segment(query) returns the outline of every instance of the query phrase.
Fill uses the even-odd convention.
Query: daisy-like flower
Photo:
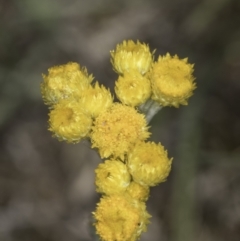
[[[123,75],[119,77],[115,84],[115,92],[119,100],[124,104],[131,106],[137,106],[145,102],[150,97],[151,93],[151,87],[150,80],[143,76],[138,72],[133,70],[134,71],[128,72],[127,72]]]
[[[108,90],[103,86],[99,86],[99,84],[97,81],[94,86],[91,86],[87,89],[83,91],[80,101],[79,101],[81,106],[83,107],[85,112],[92,116],[94,118],[96,117],[102,112],[109,108],[113,103],[113,98],[109,90]]]
[[[169,53],[164,56],[158,58],[158,61],[154,63],[150,72],[148,76],[150,78],[153,92],[152,98],[158,102],[163,106],[170,106],[179,107],[179,105],[188,105],[187,101],[189,97],[193,94],[193,91],[196,87],[192,73],[193,73],[193,64],[189,64],[187,58],[183,59],[179,59],[177,55],[171,57]]]
[[[167,155],[167,151],[165,151],[163,146],[159,142],[159,144],[152,142],[138,142],[135,146],[131,151],[128,156],[127,165],[128,165],[129,171],[132,176],[134,181],[142,185],[155,186],[160,183],[165,181],[170,172],[171,168],[172,159],[169,159]]]
[[[112,57],[111,62],[115,71],[120,74],[134,70],[138,71],[140,74],[144,75],[150,68],[153,60],[153,56],[151,52],[150,51],[149,46],[145,44],[138,41],[135,44],[133,40],[129,40],[127,41],[123,41],[123,43],[117,45],[116,50],[114,50],[110,51],[111,57]]]
[[[41,91],[44,102],[47,105],[52,105],[57,103],[60,99],[74,98],[79,99],[81,96],[83,91],[89,87],[91,82],[93,79],[92,75],[88,75],[86,68],[80,68],[79,64],[70,62],[64,65],[56,66],[48,69],[48,75],[43,75],[43,80],[44,80],[41,84]]]
[[[138,239],[142,232],[146,231],[147,224],[149,223],[149,219],[151,216],[147,213],[145,203],[137,201],[136,199],[132,199],[129,195],[112,195],[110,196],[103,196],[97,206],[96,212],[93,213],[95,220],[96,233],[99,235],[102,240],[107,241],[134,241]]]
[[[116,160],[107,160],[103,163],[99,164],[98,168],[95,170],[96,176],[95,183],[97,188],[97,192],[99,192],[107,195],[118,194],[122,193],[126,191],[126,189],[130,183],[131,177],[128,171],[126,166],[123,162]]]
[[[96,118],[93,126],[91,135],[92,147],[98,148],[101,158],[107,158],[112,155],[115,158],[119,157],[124,161],[124,156],[137,141],[142,140],[146,140],[150,135],[144,115],[137,112],[134,108],[115,103],[109,109],[102,113]]]
[[[140,185],[140,184],[133,181],[132,181],[128,187],[127,186],[126,193],[128,193],[132,198],[142,201],[146,202],[149,196],[149,191],[150,191],[148,186],[146,186]]]
[[[74,100],[69,99],[65,99],[58,102],[50,112],[49,115],[49,123],[50,127],[49,130],[53,133],[55,137],[61,141],[65,141],[71,143],[77,143],[83,138],[87,136],[91,128],[92,124],[92,118],[85,114],[85,113],[78,103]]]

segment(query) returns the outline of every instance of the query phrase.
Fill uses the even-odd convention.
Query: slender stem
[[[155,101],[151,99],[149,99],[149,100],[139,107],[139,109],[141,112],[145,114],[147,122],[149,123],[152,119],[162,108],[162,106],[160,105]]]

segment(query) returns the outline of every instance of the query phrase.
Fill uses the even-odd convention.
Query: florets
[[[71,143],[76,143],[89,134],[92,124],[92,118],[85,114],[85,113],[81,107],[76,101],[67,99],[69,100],[62,100],[57,103],[49,113],[49,125],[50,125],[49,129],[54,135],[56,137],[61,141],[65,141]]]
[[[139,113],[133,108],[115,103],[117,104],[112,105],[110,109],[101,113],[96,119],[93,126],[91,136],[92,146],[97,148],[102,158],[108,158],[109,156],[118,157],[123,160],[125,155],[135,144],[138,140],[145,140],[151,135],[148,131],[147,123],[143,115]]]
[[[115,71],[120,74],[123,74],[127,72],[133,71],[137,71],[141,74],[144,75],[150,68],[153,60],[153,56],[151,52],[150,51],[149,46],[143,43],[142,45],[138,40],[136,44],[135,42],[131,40],[127,41],[123,41],[123,43],[117,45],[116,50],[110,51],[111,57],[112,57],[111,62],[113,66]]]
[[[131,106],[137,106],[147,101],[151,95],[151,87],[150,80],[144,76],[142,76],[139,72],[135,71],[131,71],[124,74],[125,75],[119,76],[119,77],[115,84],[115,92],[118,98],[123,104]]]
[[[41,91],[44,102],[47,105],[51,105],[56,104],[59,100],[64,99],[72,98],[79,99],[81,96],[83,91],[89,87],[91,82],[94,78],[90,75],[88,75],[86,68],[80,68],[80,64],[70,62],[70,63],[63,65],[57,66],[51,67],[53,68],[48,69],[48,75],[43,75],[44,80],[41,85]]]
[[[134,199],[127,195],[114,195],[110,196],[106,196],[101,199],[97,206],[96,212],[93,213],[96,221],[95,224],[97,233],[101,238],[102,240],[111,241],[134,241],[139,237],[142,232],[146,231],[146,226],[149,222],[150,215],[147,213],[146,209],[145,204]]]
[[[159,57],[157,62],[154,63],[149,75],[148,75],[151,81],[153,94],[152,98],[158,102],[163,106],[170,106],[179,107],[179,105],[187,105],[187,101],[189,97],[193,94],[193,91],[196,87],[192,73],[193,73],[193,65],[188,63],[186,59],[179,59],[177,55],[171,57],[170,54],[166,54],[166,56]]]
[[[165,151],[163,146],[159,142],[159,144],[152,142],[139,142],[131,151],[128,156],[127,164],[134,181],[142,185],[155,186],[160,183],[165,181],[170,172],[171,168],[172,159],[169,159],[167,155],[167,151]]]

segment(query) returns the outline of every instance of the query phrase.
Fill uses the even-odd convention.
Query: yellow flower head
[[[96,176],[96,178],[95,183],[97,187],[97,192],[99,192],[107,195],[118,194],[123,193],[129,185],[131,177],[128,171],[126,166],[123,162],[115,160],[107,160],[103,163],[99,164],[98,168],[95,170]]]
[[[139,73],[143,75],[150,69],[153,59],[152,53],[150,51],[149,46],[143,43],[142,45],[138,40],[136,44],[131,40],[127,40],[129,41],[123,41],[123,43],[117,45],[116,50],[110,51],[111,57],[112,57],[111,62],[113,66],[115,71],[120,74],[134,70],[138,71]]]
[[[147,201],[147,200],[149,196],[149,187],[147,186],[140,185],[140,184],[133,181],[133,183],[132,181],[128,187],[127,187],[126,191],[132,198],[142,201]]]
[[[109,90],[108,90],[103,86],[100,87],[98,82],[96,82],[94,86],[91,86],[83,92],[80,101],[81,106],[83,107],[86,112],[94,118],[96,117],[102,112],[109,108],[113,103],[113,99],[111,94]]]
[[[187,58],[180,60],[177,55],[171,57],[169,53],[165,55],[167,56],[159,57],[158,61],[154,63],[149,75],[151,81],[153,94],[152,98],[158,102],[163,106],[170,106],[179,107],[180,104],[187,105],[187,101],[189,97],[193,94],[193,91],[196,87],[192,73],[193,73],[193,64],[187,63]]]
[[[142,185],[155,186],[160,183],[165,181],[170,172],[171,168],[172,159],[168,159],[167,155],[167,151],[165,151],[163,146],[159,142],[159,144],[152,142],[139,142],[132,150],[129,154],[127,163],[129,171],[132,176],[134,181]]]
[[[138,239],[142,232],[146,231],[146,227],[149,222],[150,215],[147,213],[145,204],[134,199],[132,199],[127,195],[113,195],[109,196],[104,196],[100,201],[97,206],[96,212],[93,214],[95,218],[96,222],[95,221],[96,232],[102,240],[107,241],[134,241]]]
[[[74,100],[69,99],[65,99],[58,102],[50,112],[49,115],[49,122],[50,126],[49,130],[53,132],[55,137],[57,137],[60,141],[65,140],[66,142],[73,143],[79,142],[83,138],[87,136],[91,128],[92,123],[92,119],[84,113],[82,109],[79,105],[79,103]]]
[[[70,62],[70,63],[63,65],[53,67],[48,70],[48,75],[43,75],[44,80],[41,85],[41,91],[44,102],[47,105],[51,105],[56,104],[59,100],[69,98],[74,98],[78,99],[82,96],[82,91],[88,88],[93,79],[92,75],[88,76],[87,71],[85,68],[80,69],[79,64]]]
[[[151,93],[151,87],[150,80],[140,74],[140,73],[136,71],[132,71],[127,73],[126,72],[123,76],[119,76],[119,77],[115,84],[115,91],[118,98],[122,103],[131,106],[137,106],[145,102],[150,97]]]
[[[92,143],[92,147],[95,147],[99,149],[100,156],[103,158],[106,158],[112,155],[114,157],[120,157],[123,161],[124,156],[135,143],[139,140],[144,140],[148,138],[150,134],[147,130],[148,130],[147,123],[143,115],[137,112],[134,108],[126,106],[116,103],[111,106],[107,111],[101,113],[95,120],[92,130],[91,139]]]

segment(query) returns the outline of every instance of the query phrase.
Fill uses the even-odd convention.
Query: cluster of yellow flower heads
[[[161,56],[154,62],[153,53],[146,44],[129,40],[117,45],[116,50],[111,51],[111,61],[114,69],[119,75],[115,85],[115,92],[119,102],[114,102],[113,97],[109,90],[102,86],[98,82],[92,83],[93,77],[87,73],[86,69],[81,67],[76,62],[50,68],[47,75],[43,75],[44,80],[41,85],[41,90],[44,102],[50,108],[49,119],[49,129],[57,139],[72,143],[76,143],[85,138],[90,140],[93,148],[97,150],[101,158],[106,160],[95,169],[96,178],[95,182],[97,191],[103,195],[93,215],[95,220],[94,225],[101,240],[108,241],[135,241],[146,229],[150,216],[146,210],[145,203],[149,196],[149,188],[165,181],[170,172],[172,160],[168,158],[167,152],[161,144],[149,141],[150,134],[148,123],[162,106],[172,106],[187,105],[187,101],[195,88],[193,73],[193,65],[189,64],[187,59],[180,59],[176,56],[167,55]]]

